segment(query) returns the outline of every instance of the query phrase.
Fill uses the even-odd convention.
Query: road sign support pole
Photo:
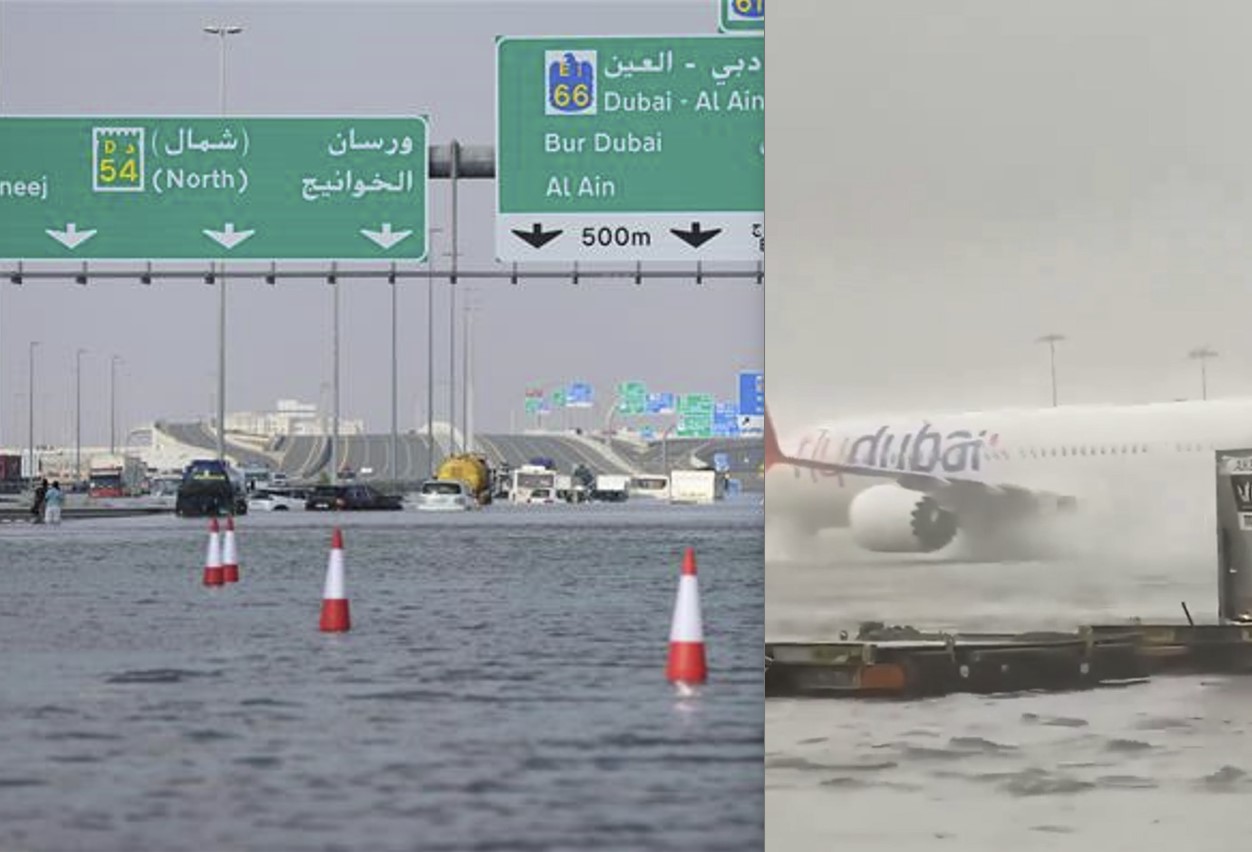
[[[393,485],[398,481],[398,430],[397,417],[398,395],[397,380],[398,364],[397,341],[397,280],[393,274],[390,278],[391,294],[391,423],[389,477]]]
[[[428,478],[434,478],[436,445],[433,432],[434,410],[434,284],[433,263],[428,252],[427,269],[427,340],[428,344],[427,373],[427,403],[426,407],[428,456]]]
[[[331,466],[330,482],[337,485],[340,461],[339,456],[340,380],[339,340],[340,324],[340,297],[334,263],[332,266],[332,271],[327,280],[332,288],[332,387]]]
[[[450,294],[449,317],[449,427],[450,431],[449,448],[452,455],[457,454],[456,431],[456,286],[457,282],[456,269],[458,257],[458,228],[457,205],[459,170],[459,143],[454,139],[449,143],[450,159],[450,226],[451,250],[449,285]]]

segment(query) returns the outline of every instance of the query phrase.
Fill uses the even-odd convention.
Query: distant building
[[[331,434],[333,423],[331,417],[319,414],[317,405],[290,399],[281,399],[276,401],[276,408],[272,411],[227,413],[225,421],[227,432],[269,437],[280,436],[322,436]],[[365,433],[364,420],[339,418],[339,435],[359,435]]]

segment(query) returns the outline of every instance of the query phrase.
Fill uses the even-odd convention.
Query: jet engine
[[[879,552],[926,553],[941,549],[953,541],[958,529],[957,515],[941,507],[930,495],[905,489],[895,484],[884,484],[872,487],[858,494],[849,505],[849,524],[853,540],[863,549]]]

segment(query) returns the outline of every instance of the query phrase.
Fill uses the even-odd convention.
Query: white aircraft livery
[[[826,527],[847,526],[855,543],[867,551],[931,554],[960,540],[968,556],[1046,556],[1055,540],[1050,521],[1082,516],[1109,524],[1108,535],[1129,535],[1136,526],[1158,532],[1161,524],[1188,516],[1188,528],[1213,533],[1215,450],[1252,447],[1252,399],[1123,405],[1067,406],[818,423],[780,437],[766,411],[766,497],[768,536],[809,536]]]

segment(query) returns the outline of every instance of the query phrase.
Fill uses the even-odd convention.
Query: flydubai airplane
[[[780,435],[766,409],[766,513],[768,536],[812,536],[824,528],[846,526],[858,547],[876,552],[931,553],[962,545],[965,556],[1045,558],[1057,543],[1055,524],[1074,516],[1098,523],[1101,535],[1125,536],[1135,529],[1150,533],[1186,517],[1187,529],[1211,535],[1214,528],[1214,450],[1252,447],[1252,400],[1213,400],[1133,405],[1064,406],[1044,409],[1010,409],[946,415],[887,417],[817,423]]]

